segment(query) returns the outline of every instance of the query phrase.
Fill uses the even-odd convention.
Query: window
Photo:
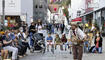
[[[37,4],[35,7],[36,8],[38,8]]]
[[[42,8],[42,5],[40,5],[39,8]]]

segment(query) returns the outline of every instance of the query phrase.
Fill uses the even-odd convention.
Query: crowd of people
[[[81,58],[78,58],[80,60],[82,60],[82,56],[83,52],[82,50],[84,50],[84,52],[98,53],[102,53],[102,42],[103,40],[100,32],[98,30],[97,33],[93,35],[95,36],[93,36],[89,35],[89,33],[87,32],[82,32],[84,31],[80,29],[77,25],[78,24],[71,24],[71,28],[68,29],[68,34],[65,33],[65,31],[66,27],[65,27],[64,23],[60,24],[50,24],[34,23],[33,21],[29,27],[27,26],[29,25],[24,22],[22,22],[22,26],[15,28],[17,27],[12,27],[11,29],[7,30],[2,30],[1,28],[0,35],[0,48],[1,56],[3,59],[7,59],[9,54],[10,54],[11,51],[12,53],[12,58],[10,59],[15,60],[19,60],[17,59],[27,55],[26,53],[28,48],[29,49],[31,53],[32,52],[31,48],[32,49],[34,45],[33,34],[38,33],[43,33],[43,35],[46,29],[48,35],[46,39],[47,43],[46,42],[47,46],[46,47],[48,52],[49,52],[49,48],[50,44],[51,46],[54,50],[56,50],[58,45],[60,46],[60,50],[62,51],[64,50],[66,51],[68,46],[69,51],[70,49],[70,55],[73,51],[74,60],[77,59],[77,55],[78,52],[80,54],[78,56]],[[81,43],[77,41],[72,41],[75,40],[79,40],[77,39],[81,40],[85,39],[87,41],[85,41],[82,43]],[[94,42],[94,46],[91,46],[91,41],[92,41],[94,37],[95,37]],[[56,35],[54,36],[56,37],[52,37],[52,34]],[[63,44],[66,47],[64,48],[63,49]],[[79,50],[81,51],[79,52],[76,51]],[[28,42],[28,38],[30,38],[29,40]],[[60,33],[57,32],[61,31],[60,32]],[[62,35],[61,37],[59,36]],[[69,38],[66,37],[68,36]],[[46,36],[45,34],[44,36]],[[54,43],[53,41],[54,39]],[[71,49],[72,48],[74,49]],[[85,49],[82,49],[83,48]]]

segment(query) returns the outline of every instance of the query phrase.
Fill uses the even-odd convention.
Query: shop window
[[[35,8],[38,8],[38,5],[36,5]]]

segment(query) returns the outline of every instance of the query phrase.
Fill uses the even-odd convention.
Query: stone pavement
[[[55,54],[50,53],[52,52],[47,52],[44,54],[38,52],[30,53],[28,51],[28,56],[22,58],[19,60],[73,60],[72,56],[73,58],[72,54],[69,54],[69,50],[67,51],[60,51],[59,48],[59,46],[57,50],[55,50]],[[105,58],[105,43],[104,45],[105,41],[104,40],[103,43],[103,53],[102,54],[98,54],[88,53],[89,54],[85,53],[83,55],[83,60],[105,60],[104,56]],[[103,39],[105,40],[105,38]]]
[[[59,46],[57,50],[55,50],[55,54],[50,53],[52,52],[47,52],[44,54],[38,52],[30,53],[28,51],[28,56],[22,58],[19,60],[73,60],[73,55],[71,54],[69,54],[69,50],[65,51],[60,51]],[[105,60],[105,57],[104,59],[105,55],[105,43],[104,45],[105,41],[104,42],[105,38],[104,37],[103,42],[103,53],[101,54],[85,53],[83,55],[83,60]],[[53,35],[52,35],[53,37],[55,36]]]

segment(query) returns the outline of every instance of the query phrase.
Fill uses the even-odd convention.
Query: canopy
[[[81,22],[82,20],[82,18],[77,18],[73,20],[71,21],[73,22]]]

